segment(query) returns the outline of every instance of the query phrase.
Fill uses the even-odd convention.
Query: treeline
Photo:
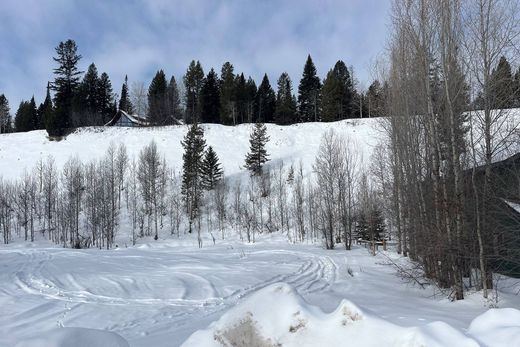
[[[252,78],[236,72],[230,62],[224,63],[220,70],[220,76],[212,67],[206,74],[199,61],[192,61],[182,79],[182,93],[173,75],[169,80],[163,70],[158,71],[147,88],[139,81],[130,86],[126,76],[119,95],[114,93],[109,76],[104,72],[100,74],[93,62],[84,74],[79,69],[78,64],[82,58],[74,41],[68,40],[56,46],[55,62],[57,66],[54,70],[55,78],[47,87],[47,95],[44,102],[37,107],[34,98],[21,102],[15,114],[13,123],[5,96],[0,97],[0,131],[5,132],[47,129],[50,135],[61,135],[69,128],[104,125],[114,116],[118,109],[147,118],[151,125],[177,124],[181,120],[185,123],[201,122],[233,125],[243,123],[262,122],[284,124],[313,121],[333,121],[349,118],[385,115],[384,107],[388,84],[374,81],[365,93],[356,91],[353,70],[340,60],[328,72],[322,82],[318,76],[315,66],[309,54],[303,70],[302,77],[295,93],[292,80],[285,71],[277,79],[275,91],[266,73],[259,85]]]
[[[124,244],[134,244],[142,237],[164,238],[196,232],[200,248],[204,239],[213,237],[213,241],[236,234],[242,240],[253,243],[258,234],[280,231],[292,242],[311,241],[324,241],[327,248],[333,248],[342,241],[348,250],[357,237],[374,242],[388,237],[375,187],[371,186],[365,175],[360,175],[361,166],[355,144],[331,130],[324,134],[312,172],[305,172],[302,164],[269,163],[269,155],[264,148],[269,139],[265,125],[258,123],[253,126],[250,138],[250,150],[243,163],[251,175],[233,180],[224,175],[217,153],[205,143],[203,128],[197,124],[190,126],[182,142],[184,150],[182,168],[178,171],[168,163],[153,142],[143,148],[136,157],[130,157],[124,145],[111,144],[102,158],[85,163],[72,156],[59,171],[52,157],[39,161],[33,171],[26,171],[19,180],[11,181],[0,180],[0,230],[5,244],[19,238],[29,241],[46,238],[65,247],[87,247],[112,248],[119,230],[124,229],[129,238],[117,237]]]
[[[512,77],[511,68],[505,56],[515,56],[518,48],[518,9],[513,2],[483,1],[468,2],[427,0],[415,2],[394,0],[392,10],[392,24],[389,67],[387,78],[390,92],[388,100],[389,117],[386,126],[389,143],[379,149],[376,161],[380,164],[386,194],[391,197],[385,204],[389,222],[394,226],[398,242],[398,251],[414,260],[423,275],[447,290],[453,299],[463,299],[467,288],[483,289],[483,296],[487,298],[493,285],[493,271],[504,271],[503,263],[518,263],[519,236],[510,227],[504,227],[503,219],[511,220],[513,213],[495,189],[505,177],[492,175],[492,163],[517,152],[519,119],[515,113],[505,109],[520,106],[520,69]],[[520,194],[512,193],[509,198],[520,199]],[[512,177],[519,177],[518,172],[511,172]],[[496,211],[501,211],[501,218],[497,217]],[[514,193],[513,184],[508,190]],[[518,220],[512,224],[518,226]]]

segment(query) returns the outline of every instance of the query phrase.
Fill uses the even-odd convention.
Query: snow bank
[[[435,322],[419,327],[405,328],[368,314],[349,301],[343,300],[335,311],[327,314],[315,307],[309,305],[287,284],[277,283],[260,290],[226,313],[217,321],[211,324],[207,329],[196,332],[187,339],[182,346],[187,347],[256,346],[260,347],[281,346],[338,346],[347,344],[359,347],[401,346],[414,347],[440,347],[451,346],[466,347],[480,346],[477,342],[443,322]]]
[[[94,347],[129,347],[127,341],[117,334],[112,332],[94,329],[78,328],[58,328],[38,335],[38,336],[19,342],[15,347]]]
[[[520,346],[520,311],[512,308],[506,308],[502,309],[491,309],[474,319],[470,325],[468,332],[470,334],[487,346],[500,347],[507,347]]]

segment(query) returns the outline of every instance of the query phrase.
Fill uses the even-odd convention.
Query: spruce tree
[[[192,225],[199,213],[202,202],[203,193],[202,178],[202,162],[205,146],[204,134],[203,130],[197,123],[193,123],[190,127],[186,135],[181,143],[184,149],[183,158],[183,162],[182,185],[181,190],[186,210],[189,220],[189,232],[192,233]]]
[[[513,95],[514,95],[513,99],[514,99],[513,103],[513,107],[518,108],[520,107],[520,68],[519,66],[513,78]]]
[[[220,119],[220,93],[219,86],[218,77],[214,70],[211,69],[204,80],[203,85],[201,91],[201,114],[202,122],[209,123],[219,123]]]
[[[220,118],[221,124],[228,124],[226,125],[234,124],[235,119],[234,114],[236,110],[234,102],[235,82],[235,78],[233,65],[227,61],[222,67],[221,71],[220,90]]]
[[[49,135],[54,136],[61,136],[65,134],[65,130],[70,126],[70,115],[72,110],[73,100],[78,87],[80,78],[79,76],[82,72],[78,70],[77,65],[82,56],[77,53],[77,47],[75,41],[69,40],[60,43],[56,48],[57,56],[52,59],[58,63],[58,67],[54,69],[55,79],[51,86],[55,93],[54,98],[55,112],[53,112],[51,118],[46,125]]]
[[[288,74],[285,72],[283,72],[278,80],[278,89],[276,99],[275,116],[275,120],[277,124],[283,125],[287,125],[295,123],[296,119],[296,101],[292,93],[292,83],[290,78]]]
[[[276,98],[275,93],[270,84],[267,74],[265,73],[256,95],[255,110],[255,118],[253,121],[257,122],[268,123],[274,122],[274,117],[276,102]]]
[[[323,83],[322,92],[322,121],[334,121],[353,117],[352,110],[352,105],[355,92],[353,86],[352,80],[349,71],[344,62],[340,60],[335,65],[333,69],[329,71]]]
[[[318,121],[320,117],[321,82],[317,74],[316,68],[312,60],[309,54],[304,67],[303,74],[298,89],[298,109],[299,117],[301,122]]]
[[[35,101],[33,96],[30,101],[21,101],[20,105],[15,115],[15,130],[18,132],[24,132],[31,131],[36,129],[37,121],[37,111]]]
[[[125,79],[123,85],[122,84],[121,94],[118,106],[119,110],[123,110],[129,114],[133,114],[134,112],[133,106],[130,99],[129,95],[128,84],[128,79],[127,75],[125,75]]]
[[[202,67],[199,61],[195,62],[194,59],[190,64],[184,77],[185,92],[186,112],[186,121],[189,123],[196,123],[200,122],[201,118],[201,92],[204,79],[204,72]]]
[[[0,94],[0,134],[5,133],[10,133],[12,130],[12,124],[10,112],[10,109],[8,101],[4,94]]]
[[[167,90],[167,100],[168,114],[171,122],[178,121],[182,119],[182,113],[180,97],[177,83],[174,76],[172,76],[168,85]]]
[[[46,97],[44,101],[39,107],[37,112],[38,114],[38,125],[37,129],[44,129],[46,128],[46,124],[51,117],[52,117],[53,109],[52,99],[50,93],[49,87],[48,85],[47,90]]]
[[[168,87],[164,71],[159,69],[154,77],[151,82],[148,91],[148,121],[153,125],[163,125],[168,123],[169,116],[168,113],[167,86]]]
[[[111,82],[107,73],[103,72],[100,77],[98,85],[98,99],[97,103],[98,107],[98,111],[101,117],[100,122],[96,125],[103,125],[107,123],[114,117],[117,110],[117,105],[113,97],[113,93],[112,86]]]
[[[216,153],[210,145],[205,152],[201,167],[202,181],[202,185],[205,190],[213,190],[216,186],[218,182],[222,179],[223,173],[218,157]]]
[[[244,103],[245,101],[246,115],[246,122],[251,123],[255,122],[256,120],[255,114],[256,110],[256,100],[257,90],[256,83],[250,75],[246,83],[245,90],[245,98]]]
[[[496,68],[491,73],[488,90],[490,91],[491,95],[492,109],[504,109],[513,107],[513,97],[514,93],[513,86],[513,79],[511,66],[507,59],[503,55],[499,61]]]
[[[269,160],[267,152],[265,148],[266,143],[269,141],[269,137],[267,134],[267,128],[264,123],[255,123],[252,133],[250,135],[250,149],[246,156],[245,161],[245,165],[248,170],[250,170],[253,175],[257,175],[261,174],[263,165]]]
[[[80,84],[74,97],[73,107],[73,111],[71,115],[71,126],[76,127],[94,125],[98,125],[102,124],[99,103],[99,77],[97,68],[93,62],[89,66]]]
[[[234,115],[235,120],[234,124],[239,124],[244,123],[247,119],[247,111],[246,107],[247,101],[247,96],[246,81],[243,73],[236,76],[235,80],[235,84],[234,95],[233,99],[235,107],[235,117]]]

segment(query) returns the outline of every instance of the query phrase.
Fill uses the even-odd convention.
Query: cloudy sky
[[[379,54],[383,54],[388,20],[389,0],[303,0],[285,1],[263,0],[109,0],[2,0],[0,15],[0,93],[8,96],[13,114],[21,99],[28,99],[34,94],[39,104],[44,96],[46,82],[52,79],[54,48],[59,42],[70,38],[76,40],[82,59],[79,66],[83,71],[93,61],[101,72],[106,71],[111,78],[115,92],[119,92],[124,75],[128,74],[129,82],[141,81],[148,85],[155,72],[162,67],[168,76],[182,77],[191,59],[200,60],[206,73],[212,66],[219,72],[223,62],[229,61],[234,65],[235,71],[250,75],[259,83],[263,73],[267,72],[273,88],[281,72],[287,71],[297,86],[307,54],[311,55],[322,78],[339,58],[353,67],[362,86],[372,79],[370,67]]]

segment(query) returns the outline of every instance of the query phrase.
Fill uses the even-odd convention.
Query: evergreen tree
[[[182,113],[180,97],[177,83],[174,76],[172,76],[168,85],[167,90],[167,95],[168,103],[167,101],[168,109],[168,113],[172,122],[177,121],[182,119]]]
[[[267,134],[267,129],[264,123],[255,123],[253,130],[250,136],[250,149],[246,156],[245,161],[245,165],[247,169],[251,171],[252,174],[257,175],[261,174],[263,165],[269,160],[268,155],[265,148],[266,143],[269,141],[269,137]]]
[[[100,77],[98,85],[98,99],[97,103],[98,107],[98,111],[101,117],[100,121],[95,125],[103,125],[107,123],[114,117],[117,110],[117,105],[115,100],[113,100],[113,93],[112,86],[111,82],[107,73],[103,72]]]
[[[128,84],[128,79],[127,75],[125,75],[125,79],[123,85],[122,84],[121,94],[118,107],[119,107],[119,110],[123,110],[129,114],[133,114],[134,112],[133,106],[130,99],[129,95]]]
[[[490,83],[488,88],[491,95],[492,104],[491,107],[495,109],[504,109],[513,107],[514,101],[513,79],[511,65],[503,55],[499,61],[497,67],[492,72],[489,83]]]
[[[71,125],[74,127],[93,125],[101,125],[101,119],[99,100],[99,80],[98,71],[94,63],[89,65],[89,66],[80,84],[74,97],[73,107],[73,111],[71,115]]]
[[[344,62],[338,60],[333,69],[329,71],[323,83],[322,92],[322,121],[334,121],[353,117],[352,110],[352,105],[354,94],[354,89],[350,73]]]
[[[181,143],[184,149],[183,158],[183,164],[182,185],[181,190],[186,210],[189,220],[189,232],[192,233],[192,225],[199,213],[202,202],[203,193],[202,178],[202,162],[205,146],[204,134],[203,130],[197,123],[193,123],[190,127],[184,139]]]
[[[236,76],[235,81],[234,97],[233,98],[236,112],[234,124],[240,124],[245,122],[247,118],[246,108],[247,100],[247,95],[246,82],[243,72],[242,74]]]
[[[10,113],[10,109],[8,101],[4,94],[0,94],[0,134],[4,133],[8,133],[12,132],[12,122]]]
[[[218,182],[222,179],[223,173],[218,157],[216,153],[210,145],[205,152],[201,167],[202,181],[202,187],[207,190],[213,190],[216,186]]]
[[[37,122],[37,111],[35,101],[33,96],[30,101],[21,101],[21,102],[15,116],[15,130],[18,132],[22,132],[31,131],[36,129]]]
[[[274,122],[274,117],[276,102],[276,98],[275,93],[270,84],[267,74],[265,73],[256,95],[255,110],[255,122],[262,122],[269,123]]]
[[[57,57],[53,57],[54,61],[58,63],[58,67],[54,69],[55,79],[52,88],[55,92],[54,100],[55,110],[46,125],[49,135],[54,136],[60,136],[64,134],[66,129],[71,126],[69,117],[72,111],[73,99],[77,90],[79,83],[81,71],[79,71],[77,65],[82,56],[77,53],[77,47],[75,41],[69,39],[65,42],[61,42],[56,48]]]
[[[319,77],[318,78],[316,68],[309,54],[304,67],[303,74],[298,89],[298,108],[300,121],[304,122],[311,121],[318,121],[320,118],[321,84]]]
[[[235,87],[235,80],[234,69],[232,63],[226,62],[222,67],[221,71],[220,90],[220,116],[221,124],[236,124],[234,97]]]
[[[168,111],[167,88],[168,87],[164,71],[160,69],[156,74],[152,80],[148,90],[148,119],[151,124],[156,125],[163,125],[168,123],[169,118]]]
[[[257,90],[256,83],[250,75],[246,83],[245,90],[245,98],[244,103],[246,111],[246,122],[251,123],[255,121],[256,100]]]
[[[45,129],[46,127],[47,121],[52,117],[53,109],[52,99],[50,93],[50,88],[48,84],[47,90],[46,97],[44,101],[39,107],[37,112],[38,114],[38,122],[37,129]]]
[[[288,74],[285,72],[283,72],[278,80],[278,89],[276,99],[275,118],[276,124],[286,125],[295,123],[296,118],[296,102],[294,97],[292,94],[292,83],[290,78]]]
[[[220,119],[220,93],[219,86],[218,77],[214,70],[211,69],[204,80],[204,82],[201,91],[201,105],[202,121],[206,123],[219,123]]]
[[[185,93],[186,109],[186,121],[189,123],[198,123],[201,118],[201,92],[204,79],[204,72],[201,65],[199,61],[195,62],[194,59],[190,64],[186,73],[184,77]]]
[[[366,94],[366,101],[368,113],[368,117],[380,117],[387,115],[385,104],[386,106],[386,100],[385,91],[383,87],[380,82],[376,78],[369,87]]]

